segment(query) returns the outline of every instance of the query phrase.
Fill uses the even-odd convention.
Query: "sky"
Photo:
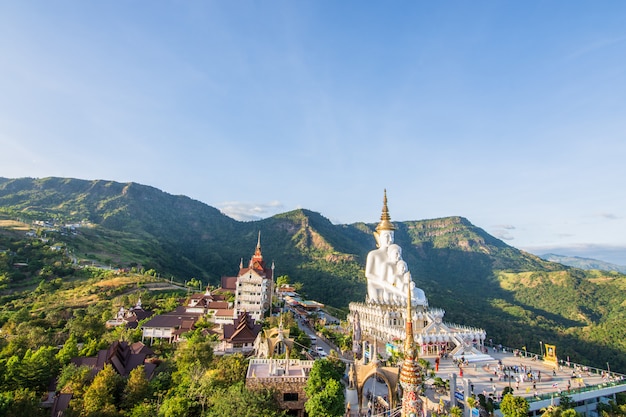
[[[8,178],[52,176],[140,183],[204,202],[239,220],[255,220],[302,207],[320,213],[334,223],[378,222],[386,188],[392,222],[461,216],[512,246],[538,254],[550,252],[585,257],[626,265],[626,1],[550,1],[242,1],[32,1],[0,1],[0,176]]]

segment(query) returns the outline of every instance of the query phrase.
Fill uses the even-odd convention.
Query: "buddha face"
[[[381,230],[378,235],[378,239],[379,247],[383,248],[387,247],[393,243],[394,239],[393,231],[389,230]]]
[[[392,244],[388,246],[388,255],[391,262],[398,262],[401,258],[401,247],[397,245],[393,244]]]

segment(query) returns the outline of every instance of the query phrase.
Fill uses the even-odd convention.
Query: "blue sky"
[[[380,215],[383,189],[387,189],[392,220],[416,220],[460,215],[513,246],[537,253],[549,252],[592,257],[625,265],[626,257],[626,2],[530,1],[417,2],[319,1],[139,1],[125,2],[43,1],[13,2],[0,2],[0,176],[12,178],[55,176],[140,183],[200,200],[238,219],[249,220],[299,208],[317,211],[336,223],[376,222]]]

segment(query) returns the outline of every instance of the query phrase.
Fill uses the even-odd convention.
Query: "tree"
[[[43,392],[46,388],[53,376],[58,372],[59,366],[55,356],[56,352],[56,348],[49,346],[43,346],[33,352],[28,351],[22,361],[22,377],[24,381],[24,387],[33,389],[39,392]]]
[[[312,367],[304,390],[308,398],[312,397],[318,392],[322,391],[328,380],[333,379],[337,381],[340,381],[343,375],[343,370],[345,369],[345,365],[338,361],[332,361],[328,359],[323,359],[321,360],[316,360]],[[342,364],[344,369],[340,369]],[[340,366],[335,362],[339,362]]]
[[[304,287],[304,284],[301,282],[296,282],[291,286],[294,288],[295,292],[302,294],[302,291]]]
[[[290,279],[288,275],[282,275],[277,278],[276,285],[279,289],[282,285],[287,285],[290,283]]]
[[[506,394],[503,398],[500,404],[500,409],[505,417],[523,417],[527,416],[528,411],[529,407],[527,400],[521,397],[516,397],[511,394]]]
[[[62,366],[68,364],[73,357],[77,357],[79,353],[78,347],[77,340],[74,334],[70,334],[69,338],[68,338],[63,346],[56,355],[57,359]]]
[[[81,340],[94,339],[98,339],[105,333],[105,325],[100,316],[102,314],[95,315],[87,314],[81,317],[75,317],[68,321],[66,326],[70,334],[74,334]]]
[[[575,407],[575,403],[570,395],[569,397],[565,392],[561,392],[560,395],[559,403],[559,407],[563,410],[567,410]]]
[[[461,417],[463,413],[460,407],[456,406],[454,406],[450,408],[449,415],[453,417]]]
[[[213,368],[216,372],[215,376],[215,382],[217,386],[226,387],[240,382],[244,382],[248,364],[245,358],[242,354],[235,354],[231,355],[224,355],[214,362]]]
[[[186,417],[190,406],[190,402],[188,398],[181,396],[174,395],[165,399],[159,410],[159,417]]]
[[[79,367],[72,363],[71,363],[63,367],[59,375],[56,388],[60,393],[72,393],[76,397],[82,397],[86,388],[90,376],[91,368],[84,365]]]
[[[345,397],[342,384],[338,381],[334,379],[328,379],[322,391],[317,392],[310,396],[305,404],[305,409],[310,417],[338,417],[344,415]]]
[[[98,351],[106,346],[100,339],[94,338],[88,340],[83,346],[83,347],[79,352],[79,356],[87,356],[85,357],[95,356],[98,352]]]
[[[22,386],[22,366],[20,358],[18,355],[12,355],[4,364],[4,379],[1,384],[8,389],[8,387]]]
[[[576,411],[572,408],[564,409],[560,406],[550,405],[549,407],[542,409],[542,417],[576,417],[577,415]]]
[[[130,411],[128,411],[126,415],[129,417],[153,417],[157,415],[157,408],[155,404],[144,402],[134,406]]]
[[[325,417],[338,416],[342,415],[344,411],[345,395],[340,381],[343,375],[345,368],[345,364],[337,360],[322,359],[315,362],[311,370],[304,390],[307,395],[308,400],[305,404],[305,408],[308,414],[313,417]]]
[[[175,360],[180,371],[183,368],[188,367],[194,364],[199,364],[207,368],[212,361],[213,355],[212,341],[205,336],[204,337],[200,331],[194,331],[186,333],[186,341],[181,344],[177,349],[175,355]]]
[[[145,367],[142,365],[131,370],[123,393],[123,402],[122,404],[124,409],[128,410],[132,409],[135,404],[139,404],[150,396],[150,391],[151,391],[149,382],[146,377],[145,372]]]
[[[115,371],[111,365],[107,364],[95,377],[92,383],[86,391],[84,396],[83,407],[83,416],[114,416],[118,415],[116,407],[117,399],[119,392],[119,388],[121,384],[121,377]]]
[[[4,417],[24,417],[22,416],[36,417],[45,415],[42,408],[39,406],[40,400],[35,391],[23,388],[12,391],[0,392],[0,415]]]
[[[201,289],[202,283],[201,281],[195,278],[191,278],[191,280],[187,281],[186,284],[189,287],[194,289],[197,288]]]
[[[473,396],[469,396],[467,399],[467,403],[470,408],[471,409],[476,408],[477,400]]]
[[[226,416],[249,417],[276,417],[286,415],[279,408],[275,400],[270,391],[264,390],[250,390],[246,388],[244,382],[239,382],[228,387],[214,391],[209,401],[210,405],[205,415],[207,417],[221,417]]]

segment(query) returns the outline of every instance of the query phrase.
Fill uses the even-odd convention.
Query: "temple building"
[[[274,263],[269,269],[266,265],[261,252],[260,237],[260,232],[259,232],[257,245],[254,253],[247,267],[243,268],[243,260],[240,264],[239,272],[236,278],[234,316],[238,318],[243,311],[249,313],[251,317],[257,321],[261,320],[269,310],[271,305],[273,289],[273,285]]]
[[[483,329],[443,322],[444,310],[430,307],[423,290],[416,287],[406,264],[402,259],[402,247],[393,243],[395,227],[391,221],[385,192],[381,219],[374,234],[378,244],[378,248],[370,252],[367,257],[365,272],[367,280],[368,290],[366,301],[349,303],[350,319],[354,326],[358,326],[364,340],[383,342],[381,344],[403,341],[407,339],[406,326],[407,320],[412,322],[413,337],[418,354],[425,355],[451,354],[455,358],[463,358],[468,362],[492,359],[489,355],[483,353],[486,333]],[[410,287],[410,299],[411,309],[406,309],[408,298],[406,289]],[[411,317],[406,316],[410,310]]]
[[[278,328],[267,329],[260,333],[255,343],[255,358],[250,359],[246,379],[246,387],[250,389],[270,389],[281,409],[288,411],[288,415],[302,417],[306,416],[304,406],[307,399],[305,388],[310,372],[314,364],[313,360],[289,359],[291,351],[296,348],[294,339],[289,337],[289,329],[284,329],[282,319]]]
[[[215,347],[215,353],[220,354],[229,353],[227,354],[238,353],[246,354],[250,353],[254,350],[255,342],[263,327],[255,321],[249,313],[242,311],[239,316],[235,319],[233,324],[227,324],[223,325],[223,334],[220,340],[220,344]]]

